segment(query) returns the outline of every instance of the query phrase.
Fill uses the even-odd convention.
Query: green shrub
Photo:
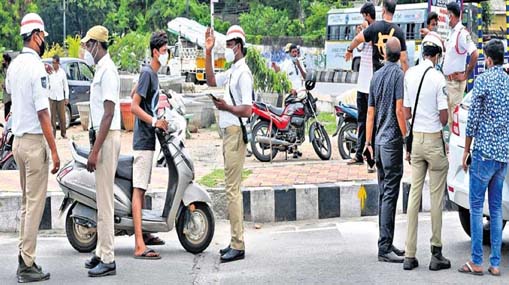
[[[272,68],[268,67],[266,60],[256,48],[250,47],[248,50],[246,57],[246,62],[250,69],[253,75],[254,79],[254,89],[263,92],[283,94],[288,93],[291,89],[291,84],[284,72],[280,72],[276,73]]]
[[[65,56],[65,52],[62,46],[61,47],[58,43],[54,43],[51,47],[52,48],[46,49],[46,50],[42,57],[43,58],[51,58],[55,55],[57,55],[61,57],[63,57]]]
[[[73,37],[71,36],[67,36],[66,40],[68,55],[69,57],[78,58],[79,58],[79,52],[81,44],[81,39],[80,35],[77,35]]]
[[[110,55],[119,69],[125,71],[132,73],[138,72],[142,61],[147,57],[150,57],[149,50],[149,45],[150,33],[129,32],[129,33],[123,36],[115,36],[112,44],[109,48]]]

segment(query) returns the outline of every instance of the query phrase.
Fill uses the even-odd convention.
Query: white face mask
[[[225,51],[225,59],[227,63],[230,63],[234,61],[235,59],[235,53],[233,49],[231,48],[226,48]]]
[[[91,53],[87,50],[85,50],[84,57],[84,59],[87,64],[88,65],[92,67],[93,66],[95,66],[95,62],[93,57]]]
[[[168,61],[169,54],[167,52],[163,54],[161,54],[159,55],[158,60],[161,65],[162,66],[166,65],[166,64]]]

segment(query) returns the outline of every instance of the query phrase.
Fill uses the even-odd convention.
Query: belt
[[[425,138],[442,138],[442,133],[441,131],[432,133],[419,132],[413,131],[413,133],[414,137],[418,137],[417,136]]]
[[[448,81],[460,81],[458,80],[453,79],[454,76],[465,73],[465,71],[461,71],[463,72],[455,72],[449,75],[447,75],[445,76]]]

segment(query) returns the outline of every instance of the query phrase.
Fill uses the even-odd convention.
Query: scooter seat
[[[133,160],[134,160],[133,156],[124,155],[120,155],[118,161],[118,163],[116,173],[116,177],[122,178],[130,181],[132,180]]]

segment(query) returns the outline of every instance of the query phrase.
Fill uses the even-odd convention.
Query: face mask
[[[231,48],[226,48],[225,51],[225,59],[227,63],[230,63],[234,61],[235,59],[235,53],[233,49]]]
[[[167,64],[169,54],[167,52],[163,54],[160,54],[158,58],[159,63],[163,66]]]
[[[42,57],[45,51],[46,45],[46,44],[42,37],[38,36],[41,41],[41,44],[39,46],[39,54],[38,52],[39,56],[41,56]]]
[[[291,57],[291,61],[294,63],[296,63],[298,61],[298,57],[297,56],[295,57]]]
[[[95,62],[93,57],[91,53],[87,50],[86,50],[84,54],[84,59],[87,64],[87,65],[91,66],[95,66]]]

